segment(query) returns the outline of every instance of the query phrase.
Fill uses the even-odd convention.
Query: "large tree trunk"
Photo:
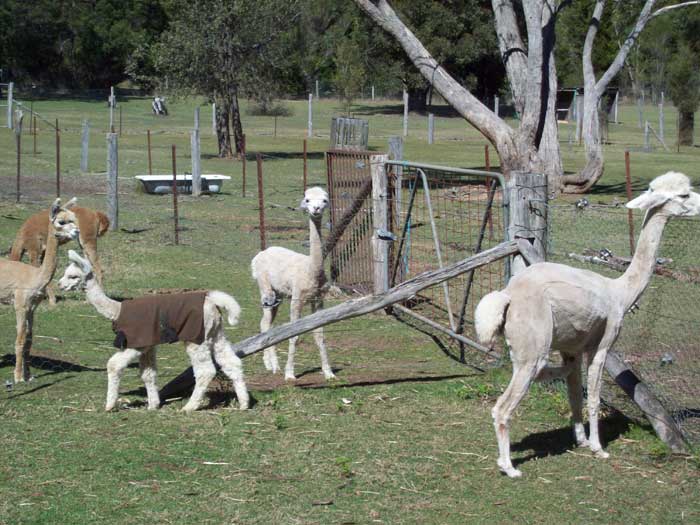
[[[231,123],[233,130],[236,158],[241,160],[244,149],[244,141],[243,130],[240,115],[240,108],[236,90],[232,92],[230,103],[231,103],[230,110]]]
[[[679,145],[688,146],[692,146],[694,143],[694,112],[689,112],[679,111],[679,118],[678,141]]]
[[[229,159],[233,157],[231,145],[229,122],[229,106],[224,97],[215,97],[216,111],[216,131],[218,147],[218,156],[221,158],[227,158]]]
[[[542,134],[541,122],[546,113],[541,103],[543,62],[542,57],[542,21],[543,1],[532,0],[524,4],[529,38],[526,66],[523,71],[524,83],[520,126],[517,132],[485,106],[468,90],[447,73],[437,62],[411,31],[398,17],[386,0],[354,0],[358,5],[379,25],[396,39],[421,74],[455,110],[486,137],[494,146],[500,158],[503,173],[508,178],[513,171],[543,172],[543,165],[538,153],[538,148]]]

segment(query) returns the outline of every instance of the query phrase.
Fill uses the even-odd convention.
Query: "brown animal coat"
[[[163,343],[170,343],[181,341],[200,344],[204,341],[205,333],[203,314],[203,307],[207,292],[187,292],[189,293],[154,295],[146,296],[122,302],[119,317],[113,323],[113,329],[117,335],[113,345],[118,348],[132,348],[137,349],[154,346]]]

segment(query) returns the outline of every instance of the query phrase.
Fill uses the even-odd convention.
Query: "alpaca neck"
[[[321,217],[311,217],[309,221],[310,237],[310,271],[314,276],[322,275],[323,271],[322,243],[321,224]]]
[[[55,273],[57,266],[57,260],[58,240],[55,234],[56,233],[52,223],[50,221],[47,235],[46,248],[39,274],[39,285],[43,288],[51,281]]]
[[[97,282],[96,278],[91,273],[86,283],[86,296],[89,303],[103,316],[113,321],[118,318],[121,308],[121,303],[106,296],[103,290]]]
[[[617,280],[624,291],[625,311],[637,301],[651,280],[664,228],[669,219],[668,215],[650,211],[645,218],[643,227],[638,240],[636,250],[629,266],[623,275]]]

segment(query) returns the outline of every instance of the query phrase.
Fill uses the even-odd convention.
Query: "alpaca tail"
[[[475,312],[475,327],[478,339],[481,343],[489,348],[494,348],[497,335],[502,332],[505,321],[505,314],[512,298],[506,293],[502,291],[495,291],[484,296],[477,306]]]
[[[226,310],[228,315],[227,317],[229,325],[236,326],[238,323],[241,310],[240,306],[234,298],[228,294],[221,291],[214,290],[208,293],[208,298],[220,309]]]

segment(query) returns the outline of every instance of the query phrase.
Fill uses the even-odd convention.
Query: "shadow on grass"
[[[74,377],[71,375],[59,378],[49,383],[45,383],[25,390],[24,387],[29,387],[34,383],[18,383],[13,386],[13,393],[15,387],[22,390],[6,397],[8,400],[25,396],[50,387]]]
[[[81,372],[88,371],[95,372],[104,371],[107,369],[101,368],[93,368],[66,361],[61,360],[38,355],[30,355],[29,362],[30,368],[38,369],[46,371],[50,373],[73,372]],[[7,367],[15,367],[15,354],[6,354],[0,357],[0,368]]]
[[[513,460],[514,466],[536,459],[564,454],[576,448],[572,427],[568,426],[564,428],[531,434],[511,446],[513,452],[532,450],[531,454]],[[600,421],[599,425],[601,441],[604,447],[624,434],[630,429],[631,420],[620,412],[614,411],[613,413]],[[588,424],[586,430],[588,434]]]
[[[589,191],[589,195],[613,195],[618,196],[626,194],[626,182],[618,182],[620,183],[606,184],[596,183]],[[636,179],[631,185],[633,193],[647,191],[649,180],[645,179]]]

